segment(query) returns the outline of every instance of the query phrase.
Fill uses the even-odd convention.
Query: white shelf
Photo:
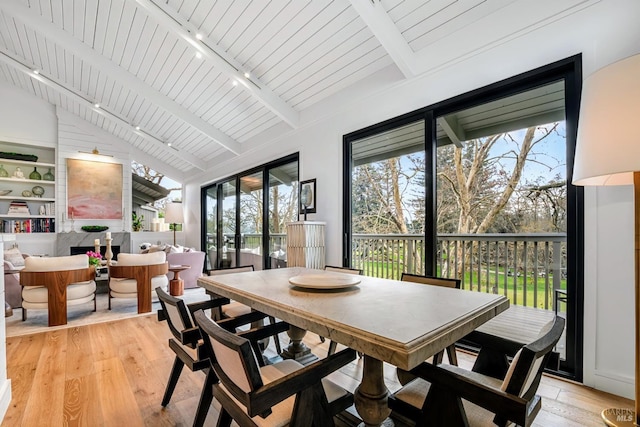
[[[6,195],[4,196],[0,196],[0,200],[10,200],[33,202],[55,202],[56,200],[55,198],[51,197],[24,197],[20,195],[15,195],[17,196],[13,197],[10,195]]]
[[[56,166],[55,164],[51,163],[34,162],[30,161],[22,160],[16,160],[10,159],[0,158],[0,165],[9,164],[20,166],[32,165],[34,167],[51,168],[55,168]]]
[[[55,181],[41,180],[34,180],[26,178],[22,179],[22,178],[0,177],[0,182],[22,183],[29,183],[43,185],[55,185]]]
[[[0,218],[3,219],[15,219],[19,220],[30,219],[50,219],[55,218],[55,216],[39,215],[16,215],[0,214]]]

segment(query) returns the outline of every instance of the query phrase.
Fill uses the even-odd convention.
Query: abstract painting
[[[67,159],[67,217],[74,220],[95,219],[123,219],[123,164],[90,161],[77,159]]]

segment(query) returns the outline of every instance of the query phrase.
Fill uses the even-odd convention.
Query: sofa
[[[22,287],[20,284],[20,270],[24,269],[24,259],[30,255],[26,254],[23,254],[16,248],[5,250],[4,255],[4,269],[5,291],[5,301],[13,308],[21,307],[22,303],[22,295],[21,297]]]
[[[187,252],[167,253],[166,258],[170,266],[175,265],[188,265],[192,268],[180,272],[180,279],[184,280],[184,287],[185,289],[197,287],[197,279],[203,275],[205,257],[205,253],[201,251],[191,251]],[[173,273],[171,272],[167,273],[169,280],[173,279]]]

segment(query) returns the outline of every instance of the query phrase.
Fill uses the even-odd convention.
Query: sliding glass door
[[[575,143],[579,101],[580,59],[576,57],[507,80],[344,136],[345,172],[344,265],[362,269],[367,275],[397,279],[405,272],[461,279],[463,289],[506,295],[512,306],[522,306],[532,316],[544,319],[557,313],[567,318],[566,331],[556,349],[559,359],[558,372],[575,379],[581,379],[583,272],[581,190],[569,184]]]
[[[252,265],[256,270],[286,266],[286,224],[297,220],[298,180],[298,155],[295,154],[212,184],[202,189],[202,208],[204,225],[202,239],[203,245],[207,250],[208,265],[210,269],[222,269],[231,267]]]

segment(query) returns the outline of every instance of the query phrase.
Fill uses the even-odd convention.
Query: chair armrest
[[[235,317],[222,319],[216,322],[217,324],[226,330],[230,331],[235,333],[235,329],[238,327],[262,320],[269,316],[259,311],[250,311],[252,312]]]
[[[471,332],[462,339],[463,343],[468,342],[473,345],[479,345],[481,349],[484,348],[490,348],[492,351],[504,354],[508,356],[513,357],[517,351],[527,343],[513,341],[508,339],[476,330]]]
[[[252,417],[265,412],[278,403],[316,383],[320,382],[323,378],[354,360],[356,355],[355,350],[348,348],[318,361],[317,361],[277,380],[269,383],[259,389],[255,394],[255,404],[251,406],[250,415]]]
[[[201,333],[200,328],[196,326],[192,328],[184,330],[180,332],[180,340],[183,345],[191,346],[191,347],[195,348],[202,336]]]
[[[528,401],[518,396],[506,393],[499,388],[491,386],[491,377],[455,366],[449,365],[434,365],[424,362],[409,372],[431,383],[432,388],[429,392],[437,393],[439,389],[447,390],[463,399],[470,401],[492,412],[517,423],[522,420],[523,412],[527,409]],[[433,410],[433,408],[425,408],[425,410]]]
[[[200,309],[204,310],[209,309],[216,308],[229,303],[231,301],[227,298],[222,297],[218,297],[218,298],[187,304],[188,309],[192,318],[193,318],[195,312]]]
[[[245,338],[253,342],[261,340],[265,338],[273,336],[286,331],[289,329],[289,324],[285,322],[278,322],[274,324],[270,324],[256,328],[245,331],[238,332],[237,335]]]

